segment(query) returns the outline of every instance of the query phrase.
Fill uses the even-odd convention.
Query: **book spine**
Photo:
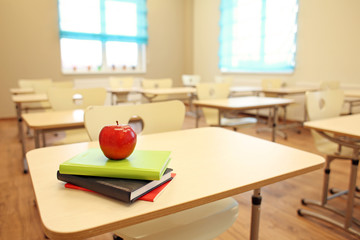
[[[59,180],[73,184],[96,192],[115,199],[128,203],[130,203],[130,195],[131,193],[127,191],[118,189],[115,189],[110,186],[104,185],[99,183],[95,181],[87,181],[87,180],[83,178],[79,178],[75,176],[64,174],[62,174],[58,172],[57,175],[58,180]]]
[[[61,174],[77,175],[90,176],[106,177],[119,178],[135,179],[144,180],[158,180],[163,176],[158,173],[159,172],[148,170],[150,171],[140,171],[138,170],[134,171],[127,169],[125,170],[127,171],[120,171],[117,169],[115,170],[107,169],[99,167],[79,166],[74,166],[60,165],[59,170]]]

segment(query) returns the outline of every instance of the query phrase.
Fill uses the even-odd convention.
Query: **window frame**
[[[229,9],[229,4],[232,8],[234,4],[234,0],[221,0],[220,11],[220,21],[219,48],[218,53],[219,61],[218,65],[220,72],[225,73],[233,73],[256,74],[293,74],[295,70],[296,66],[297,39],[298,25],[298,20],[299,2],[300,1],[296,0],[295,13],[295,19],[294,17],[295,24],[295,28],[293,40],[294,40],[294,49],[292,53],[292,59],[293,65],[288,65],[285,67],[272,68],[269,64],[270,67],[266,67],[266,64],[260,65],[261,64],[253,65],[256,66],[252,68],[247,65],[243,65],[242,67],[228,67],[232,64],[228,62],[232,62],[234,54],[228,55],[230,59],[225,59],[224,54],[227,51],[223,48],[232,47],[232,45],[235,40],[231,37],[232,44],[225,45],[227,44],[222,45],[224,40],[224,28],[229,26],[225,23],[226,21],[223,16],[224,8]],[[260,52],[264,52],[264,47],[266,44],[264,39],[260,39],[261,45],[259,48]],[[265,22],[261,24],[261,31],[264,35],[264,26]],[[262,6],[261,11],[262,19],[264,16],[264,6]],[[269,0],[261,0],[263,5]],[[261,55],[263,60],[266,56],[266,55]],[[233,18],[233,10],[231,10],[232,13],[231,18]],[[224,64],[225,60],[229,63]],[[232,52],[232,48],[230,51]]]
[[[81,74],[130,74],[139,74],[146,73],[147,51],[148,36],[147,31],[147,13],[146,0],[99,0],[100,5],[99,10],[100,10],[101,32],[99,33],[87,33],[66,31],[61,29],[61,17],[60,0],[58,0],[58,18],[60,53],[61,70],[63,74],[72,74],[76,75]],[[137,6],[137,20],[141,21],[140,28],[138,23],[137,28],[138,32],[137,36],[132,36],[108,34],[104,33],[105,29],[105,1],[114,1],[135,3]],[[65,66],[64,68],[61,51],[61,39],[85,40],[97,40],[101,42],[101,52],[102,58],[101,60],[102,64],[100,68],[93,67],[79,66],[79,69],[75,66],[71,68]],[[127,42],[133,42],[137,44],[137,64],[135,69],[131,67],[126,67],[119,65],[115,67],[108,65],[106,61],[106,43],[110,41]]]

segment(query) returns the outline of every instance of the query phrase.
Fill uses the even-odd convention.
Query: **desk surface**
[[[84,111],[80,109],[76,110],[58,111],[43,112],[22,114],[22,118],[29,127],[36,130],[55,129],[60,128],[84,126]]]
[[[47,95],[45,94],[21,94],[19,95],[13,95],[12,97],[12,101],[15,103],[25,103],[36,102],[47,101],[48,99]]]
[[[156,95],[165,94],[175,94],[192,93],[196,93],[196,88],[190,87],[176,87],[172,88],[163,88],[145,89],[140,89],[140,92],[144,94],[152,94]]]
[[[304,123],[304,127],[316,130],[323,131],[356,138],[360,138],[360,114],[353,114],[355,115],[339,116],[341,117],[330,118],[318,120],[309,121]]]
[[[56,173],[60,163],[92,147],[98,147],[98,142],[83,143],[36,149],[28,152],[27,157],[32,181],[42,222],[46,233],[52,239],[69,239],[86,238],[115,230],[130,225],[190,208],[251,190],[292,177],[297,176],[323,167],[324,159],[320,156],[264,140],[220,128],[202,128],[139,136],[136,148],[151,150],[170,150],[172,159],[169,165],[178,175],[155,202],[137,201],[131,205],[96,194],[64,188],[64,184],[56,179]],[[253,151],[259,148],[263,151]]]
[[[227,110],[232,110],[236,109],[239,110],[243,110],[261,108],[268,108],[274,106],[281,106],[288,105],[295,102],[291,99],[279,98],[262,97],[252,96],[248,96],[246,97],[241,97],[221,99],[215,99],[197,100],[193,101],[193,105],[201,107],[208,107]]]
[[[286,95],[299,94],[303,94],[308,91],[313,91],[318,90],[318,88],[312,87],[286,87],[282,88],[277,88],[271,89],[273,88],[266,89],[262,89],[261,92],[266,93],[271,93],[281,95]]]
[[[15,95],[20,94],[25,94],[34,93],[34,89],[32,88],[11,88],[10,91],[10,93]]]
[[[345,90],[344,93],[345,96],[348,97],[353,97],[360,98],[360,90]]]

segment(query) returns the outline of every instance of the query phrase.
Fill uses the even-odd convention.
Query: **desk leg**
[[[359,151],[359,149],[354,149],[352,163],[350,176],[349,187],[348,197],[347,202],[347,206],[345,218],[345,222],[344,226],[346,230],[347,229],[351,227],[352,219],[353,208],[354,204],[355,192],[356,185],[357,173],[359,161],[358,157]]]
[[[18,132],[20,139],[22,151],[23,168],[23,172],[26,173],[28,172],[28,166],[26,158],[26,149],[24,133],[23,127],[23,123],[21,115],[21,105],[19,104],[17,104],[17,110],[18,128]]]
[[[199,107],[197,105],[196,108],[196,114],[195,112],[196,116],[195,127],[198,128],[200,115]]]
[[[40,137],[39,135],[41,134],[39,130],[35,130],[34,133],[35,147],[36,148],[40,148]]]
[[[257,240],[259,237],[259,232],[260,214],[260,209],[262,197],[261,196],[260,189],[256,189],[253,191],[252,202],[252,206],[251,221],[250,240]]]
[[[272,132],[272,141],[275,142],[276,131],[277,123],[277,116],[278,108],[276,105],[273,110],[273,116],[272,129],[273,127]]]

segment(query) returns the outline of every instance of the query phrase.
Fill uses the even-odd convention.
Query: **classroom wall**
[[[60,52],[58,34],[57,0],[0,0],[0,7],[0,76],[0,118],[15,117],[15,108],[8,89],[16,87],[19,78],[42,78],[49,77],[56,81],[62,81],[83,78],[103,78],[110,75],[65,75],[61,73]],[[143,74],[136,74],[136,77],[156,78],[167,77],[173,78],[175,87],[181,85],[181,74],[192,72],[192,0],[148,0],[149,43],[147,49],[147,72]]]
[[[360,21],[360,1],[356,0],[299,0],[298,27],[297,44],[296,67],[294,73],[281,75],[277,74],[231,74],[236,78],[245,80],[248,82],[252,80],[258,82],[263,78],[274,77],[278,77],[288,81],[289,85],[298,82],[314,82],[318,83],[325,80],[337,80],[344,84],[360,84],[360,29],[358,25]],[[220,14],[219,10],[220,0],[194,0],[194,72],[201,75],[205,81],[213,81],[214,75],[221,75],[218,66],[218,50],[219,22]]]

